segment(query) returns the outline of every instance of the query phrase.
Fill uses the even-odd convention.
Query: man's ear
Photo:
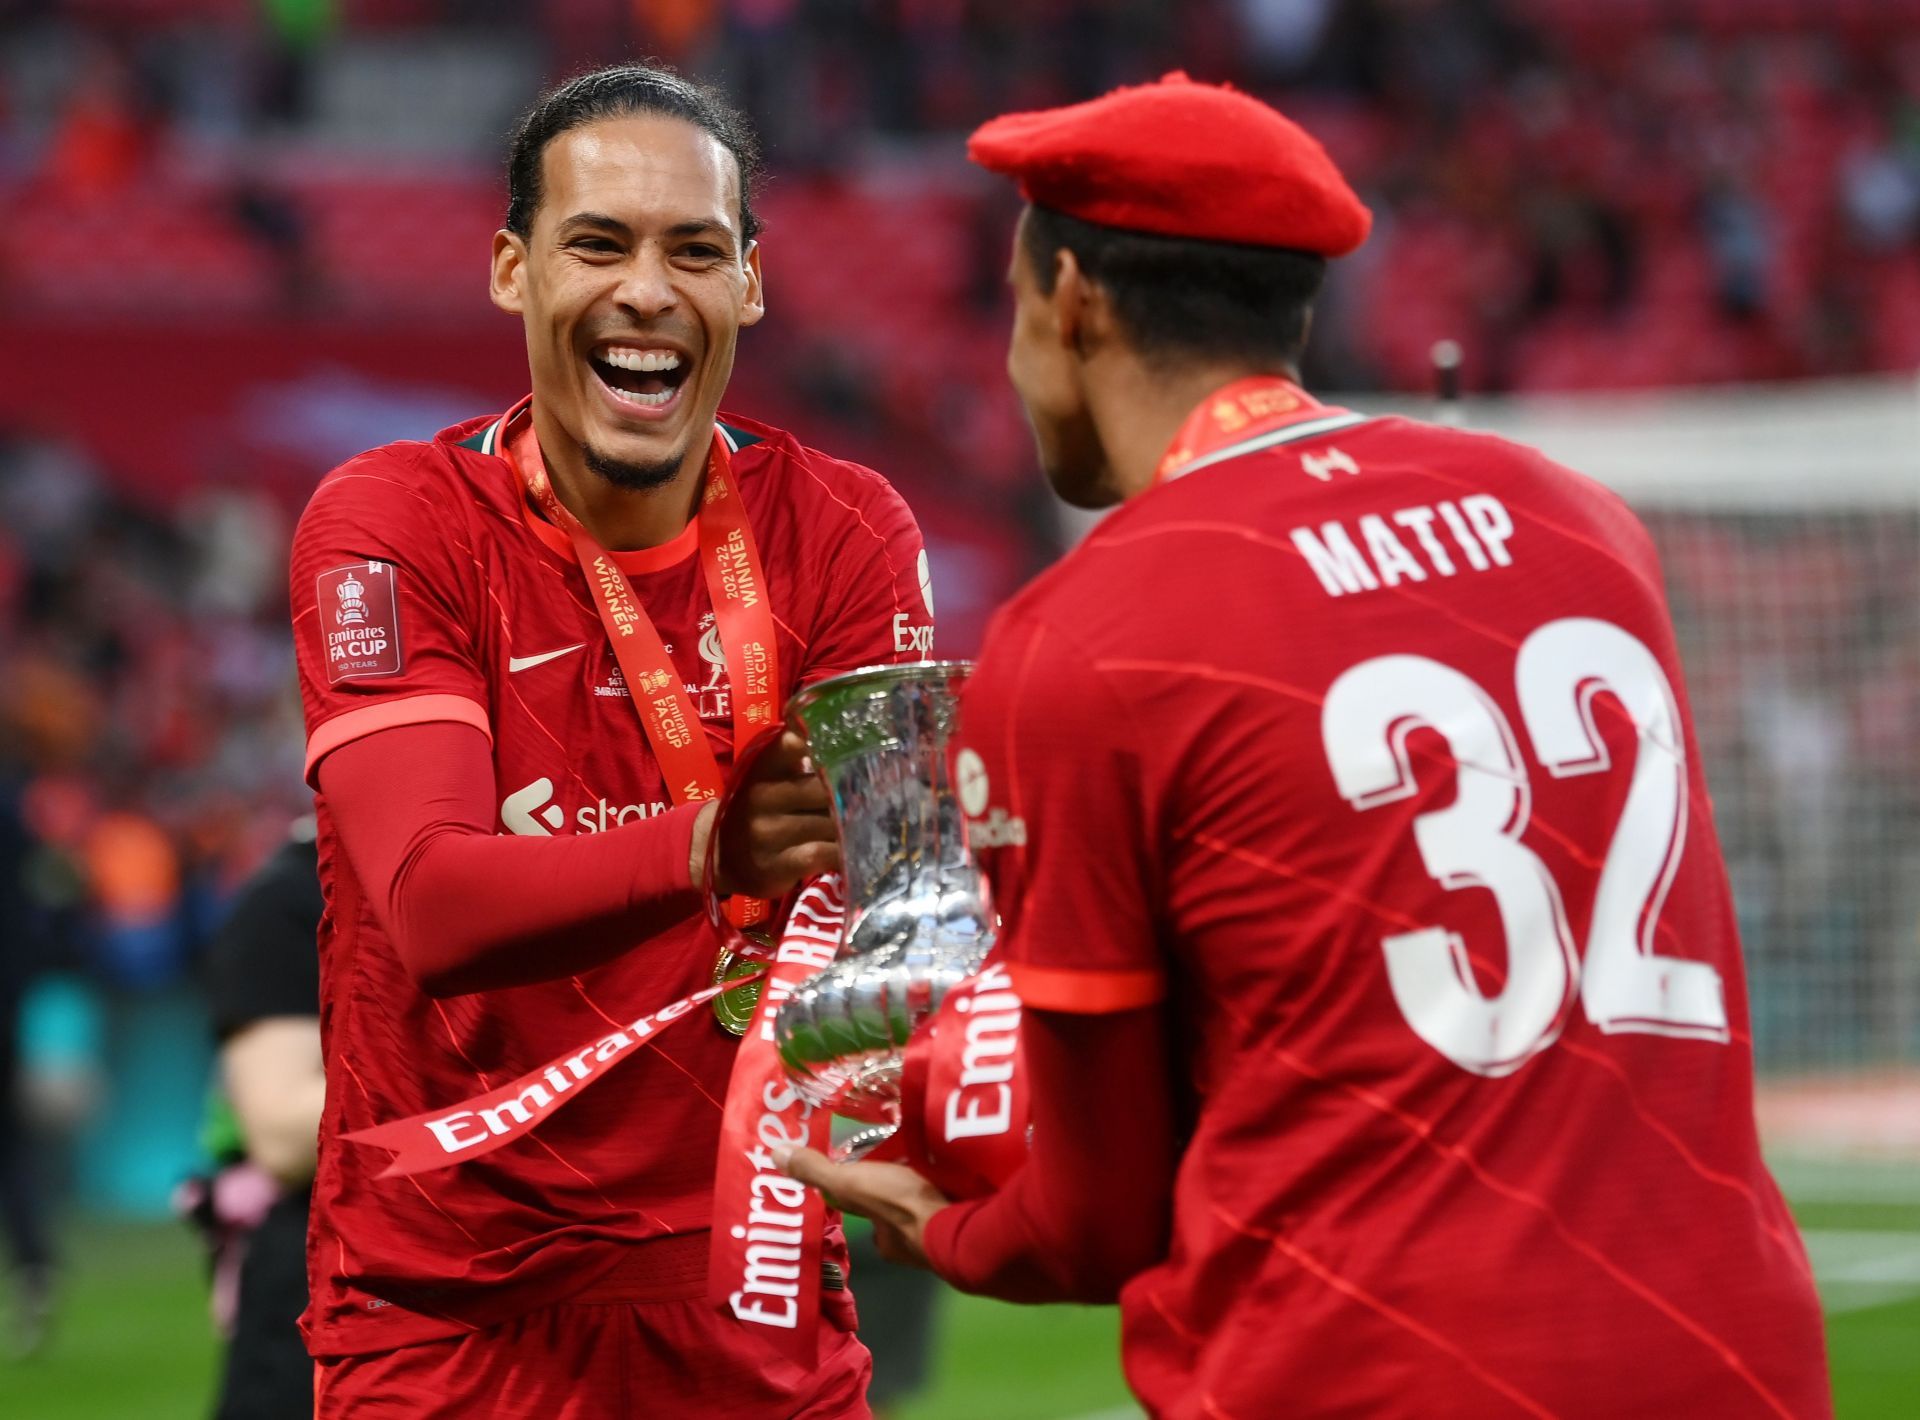
[[[1065,247],[1055,252],[1055,282],[1051,300],[1061,343],[1083,355],[1102,345],[1112,336],[1114,320],[1110,294],[1104,286],[1089,277],[1079,265],[1076,255]]]
[[[524,314],[525,304],[522,284],[527,268],[527,250],[523,239],[509,229],[496,230],[493,240],[490,285],[490,298],[497,308],[516,315]]]
[[[1054,282],[1049,300],[1060,345],[1077,351],[1080,347],[1085,301],[1089,284],[1074,253],[1064,246],[1054,252]]]
[[[740,321],[741,326],[749,326],[758,323],[765,313],[765,305],[760,244],[756,240],[748,242],[744,258],[747,280]]]

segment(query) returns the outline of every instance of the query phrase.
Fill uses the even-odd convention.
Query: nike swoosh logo
[[[586,643],[582,642],[545,653],[526,657],[509,657],[508,668],[511,673],[516,673],[539,665],[583,648]]]

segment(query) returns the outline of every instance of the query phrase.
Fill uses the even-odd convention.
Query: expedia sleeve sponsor
[[[927,552],[923,548],[918,552],[915,568],[920,596],[926,612],[926,619],[923,623],[911,610],[897,610],[891,624],[895,653],[902,655],[910,654],[924,658],[932,655],[934,606],[930,564]]]
[[[398,570],[387,563],[366,560],[320,573],[317,579],[317,610],[330,685],[351,679],[398,675],[404,666],[399,621]]]

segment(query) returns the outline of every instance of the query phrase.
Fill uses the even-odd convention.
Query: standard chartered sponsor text
[[[556,791],[552,778],[542,776],[502,800],[501,818],[509,832],[524,836],[550,836],[569,820],[565,807],[555,803]],[[667,811],[672,806],[664,800],[641,803],[616,803],[597,795],[594,800],[573,810],[571,817],[577,833],[603,832],[629,822],[652,817]]]

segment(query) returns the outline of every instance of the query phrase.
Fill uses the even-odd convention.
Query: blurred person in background
[[[328,911],[321,930],[321,1032],[328,1084],[312,1210],[308,1336],[319,1416],[864,1416],[869,1357],[856,1338],[837,1222],[826,1233],[822,1349],[811,1372],[781,1357],[705,1300],[720,1107],[745,1019],[705,1011],[563,1099],[536,1085],[512,1102],[533,1137],[488,1154],[460,1154],[496,1133],[471,1110],[443,1115],[438,1172],[382,1178],[387,1158],[346,1136],[490,1090],[538,1069],[559,1050],[724,979],[730,964],[699,908],[710,838],[717,885],[744,919],[838,860],[824,784],[804,766],[797,738],[756,760],[740,811],[715,824],[724,768],[801,685],[845,670],[922,655],[933,638],[925,556],[913,515],[878,474],[803,447],[780,429],[718,413],[741,330],[763,315],[753,134],[718,94],[657,68],[626,66],[586,73],[541,97],[511,143],[507,222],[493,239],[493,302],[522,319],[533,392],[510,410],[353,458],[321,482],[295,536],[290,585]]]
[[[1371,218],[1316,140],[1251,96],[1175,76],[1084,104],[999,118],[973,135],[970,156],[1021,185],[1009,375],[1030,416],[1046,478],[1068,503],[1118,510],[998,615],[963,702],[953,776],[1003,921],[999,949],[1020,996],[1034,1116],[1027,1162],[999,1194],[952,1204],[910,1168],[792,1153],[786,1167],[874,1223],[887,1255],[926,1263],[960,1288],[1017,1301],[1120,1300],[1125,1371],[1150,1413],[1168,1420],[1332,1413],[1400,1420],[1698,1415],[1806,1420],[1832,1414],[1821,1315],[1805,1250],[1756,1140],[1750,1034],[1739,938],[1651,539],[1617,497],[1520,445],[1398,418],[1373,419],[1321,404],[1298,385],[1298,361],[1327,261],[1361,245]]]
[[[851,1264],[859,1299],[859,1337],[872,1354],[873,1373],[867,1396],[876,1420],[887,1420],[926,1386],[943,1284],[923,1269],[890,1261],[881,1255],[871,1226],[861,1221],[846,1227]]]
[[[214,1311],[228,1341],[215,1420],[274,1420],[313,1413],[313,1368],[297,1324],[307,1301],[306,1246],[309,1206],[325,1087],[320,1038],[317,936],[323,911],[314,823],[308,818],[242,889],[208,949],[204,973],[219,1054],[219,1075],[235,1128],[231,1161],[210,1181],[203,1204],[216,1244]]]
[[[10,755],[0,758],[0,1225],[12,1264],[9,1324],[0,1344],[18,1356],[30,1355],[44,1345],[54,1313],[54,1258],[22,1093],[22,1003],[40,954],[28,902],[26,878],[34,843],[21,814],[19,775]]]

